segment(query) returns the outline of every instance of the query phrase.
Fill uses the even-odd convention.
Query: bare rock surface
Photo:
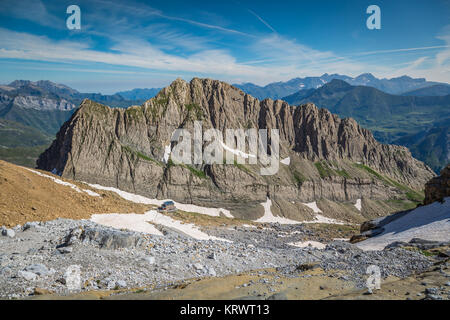
[[[425,186],[425,197],[424,204],[428,204],[432,203],[436,201],[442,201],[446,197],[450,197],[450,163],[441,171],[440,176],[432,178]]]

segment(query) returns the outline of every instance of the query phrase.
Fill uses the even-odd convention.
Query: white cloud
[[[75,61],[82,61],[95,62],[116,65],[160,70],[179,71],[213,74],[222,74],[227,76],[242,75],[252,75],[257,76],[262,74],[261,70],[257,68],[238,64],[233,56],[222,50],[204,50],[186,57],[181,57],[168,54],[144,41],[122,41],[112,47],[115,52],[104,52],[91,49],[85,43],[66,41],[57,41],[51,40],[46,37],[16,32],[0,28],[0,58],[13,58],[29,60],[68,62]]]
[[[450,27],[446,27],[438,39],[444,41],[446,45],[373,51],[355,53],[345,56],[341,56],[331,51],[316,50],[297,41],[278,34],[272,26],[253,11],[247,10],[274,33],[256,36],[236,29],[169,15],[148,5],[134,3],[130,0],[126,4],[101,0],[93,0],[96,11],[82,11],[82,31],[72,38],[83,38],[83,41],[57,41],[47,37],[13,31],[0,28],[0,58],[12,58],[30,60],[70,63],[85,62],[101,64],[85,72],[102,72],[101,63],[117,66],[134,67],[132,71],[104,71],[119,74],[129,72],[139,74],[160,72],[188,74],[211,77],[231,82],[244,82],[249,81],[260,84],[276,81],[282,81],[301,76],[314,76],[326,73],[339,73],[354,76],[364,72],[370,72],[378,76],[392,77],[405,74],[440,81],[447,81],[450,77],[449,63],[450,57]],[[4,1],[0,7],[0,11],[47,26],[59,27],[64,25],[64,14],[60,17],[53,16],[41,1]],[[425,51],[426,50],[440,50],[433,56],[416,57],[399,67],[383,62],[383,55],[402,54]],[[224,49],[224,45],[218,45],[215,41],[221,37],[211,37],[211,34],[227,34],[243,40],[238,48]],[[207,30],[208,36],[193,35],[185,29],[174,27],[181,24],[172,22],[179,22]],[[95,50],[96,35],[110,40],[109,50]],[[247,61],[239,61],[235,56],[241,56],[239,50],[251,54],[252,58]]]

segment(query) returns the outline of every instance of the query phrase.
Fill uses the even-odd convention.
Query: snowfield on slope
[[[316,215],[313,221],[306,221],[302,223],[316,223],[335,224],[344,224],[343,222],[330,218],[324,216],[319,213],[323,213],[322,212],[315,201],[314,202],[308,203],[301,203],[304,205],[312,209]]]
[[[96,223],[118,229],[124,229],[156,235],[163,235],[153,224],[161,225],[176,230],[197,240],[214,240],[230,242],[232,241],[208,235],[201,231],[198,227],[193,224],[189,224],[183,223],[168,216],[161,214],[154,210],[150,210],[144,214],[93,214],[90,220]]]
[[[255,221],[255,222],[262,223],[271,223],[290,224],[300,224],[301,222],[282,217],[276,216],[275,217],[271,211],[271,209],[272,201],[268,198],[267,197],[267,201],[261,204],[264,208],[264,215],[260,218],[256,220]]]
[[[312,209],[316,214],[314,220],[308,221],[298,221],[278,216],[274,216],[271,210],[272,201],[267,197],[267,201],[261,204],[264,208],[264,215],[260,218],[254,221],[260,223],[268,223],[291,224],[306,224],[313,223],[336,224],[344,224],[344,223],[334,219],[325,217],[325,216],[318,214],[323,212],[318,207],[316,202],[308,203],[301,203],[304,205]]]
[[[303,242],[299,241],[301,242],[297,242],[287,243],[290,245],[295,247],[304,248],[313,247],[311,248],[323,249],[327,246],[326,245],[320,242],[314,241],[305,241]]]
[[[169,199],[163,200],[153,199],[127,192],[121,190],[113,187],[106,187],[96,184],[87,184],[96,189],[115,192],[124,199],[137,203],[147,204],[160,206],[166,201],[171,200]],[[234,218],[230,211],[222,208],[211,208],[198,206],[190,204],[185,204],[179,203],[174,201],[176,208],[183,211],[188,212],[197,213],[211,216],[218,217],[222,214],[224,216],[230,218]]]
[[[201,231],[198,227],[193,224],[187,224],[160,213],[155,210],[151,210],[143,214],[93,214],[90,220],[99,224],[119,229],[125,229],[157,235],[163,235],[153,224],[161,225],[178,231],[198,240],[217,240],[230,242],[229,240],[218,238],[207,234]],[[165,200],[150,199],[145,197],[120,190],[116,188],[103,186],[95,184],[88,184],[92,187],[101,190],[111,191],[116,193],[124,199],[137,203],[157,205],[161,205]],[[175,203],[179,209],[190,212],[196,212],[214,216],[220,215],[222,209],[200,207],[191,205],[186,205]]]
[[[364,250],[381,250],[391,243],[398,241],[408,242],[414,238],[418,238],[426,240],[437,241],[450,241],[450,197],[444,198],[444,203],[436,202],[429,205],[416,208],[407,214],[383,226],[384,232],[379,235],[361,242],[357,243],[357,246]]]

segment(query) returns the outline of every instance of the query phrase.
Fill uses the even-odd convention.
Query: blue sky
[[[325,1],[291,1],[233,0],[220,2],[195,0],[175,1],[121,1],[91,0],[87,1],[1,0],[0,5],[0,83],[7,83],[16,79],[49,80],[66,84],[81,91],[109,93],[136,88],[165,86],[178,76],[188,80],[194,76],[215,78],[233,83],[252,82],[261,85],[276,81],[284,81],[295,77],[316,76],[326,73],[339,73],[354,76],[371,71],[375,76],[388,78],[405,75],[450,83],[450,0],[410,1],[393,0],[387,1]],[[66,7],[76,3],[81,9],[81,30],[68,30],[66,26]],[[366,7],[376,3],[381,9],[381,30],[369,30],[366,26]]]

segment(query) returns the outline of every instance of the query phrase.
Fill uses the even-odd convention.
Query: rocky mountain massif
[[[405,96],[389,94],[372,87],[364,86],[353,86],[344,81],[336,79],[315,90],[301,90],[294,94],[282,99],[289,103],[296,105],[310,102],[337,114],[342,117],[351,117],[357,120],[359,124],[372,131],[376,139],[381,142],[401,145],[409,148],[414,156],[426,163],[438,173],[450,160],[450,135],[448,129],[450,121],[450,95],[434,96]]]
[[[127,109],[111,108],[85,99],[71,118],[62,126],[50,148],[41,155],[37,162],[38,168],[55,172],[67,178],[114,187],[153,198],[170,198],[180,202],[226,208],[236,217],[255,219],[265,214],[262,204],[270,197],[272,214],[298,220],[311,220],[318,211],[303,204],[315,201],[324,215],[346,221],[360,221],[397,210],[411,207],[422,200],[421,188],[434,174],[430,168],[412,157],[405,147],[379,144],[369,131],[361,127],[352,119],[342,119],[326,110],[310,104],[294,107],[283,101],[259,100],[224,82],[195,78],[189,83],[179,79],[139,107],[131,107]],[[225,134],[226,129],[249,128],[280,129],[280,158],[291,160],[280,164],[278,174],[271,176],[260,176],[258,166],[245,164],[223,165],[176,165],[171,161],[162,161],[174,130],[181,127],[193,131],[193,120],[202,121],[203,129],[216,128]],[[361,200],[361,207],[355,206]]]

